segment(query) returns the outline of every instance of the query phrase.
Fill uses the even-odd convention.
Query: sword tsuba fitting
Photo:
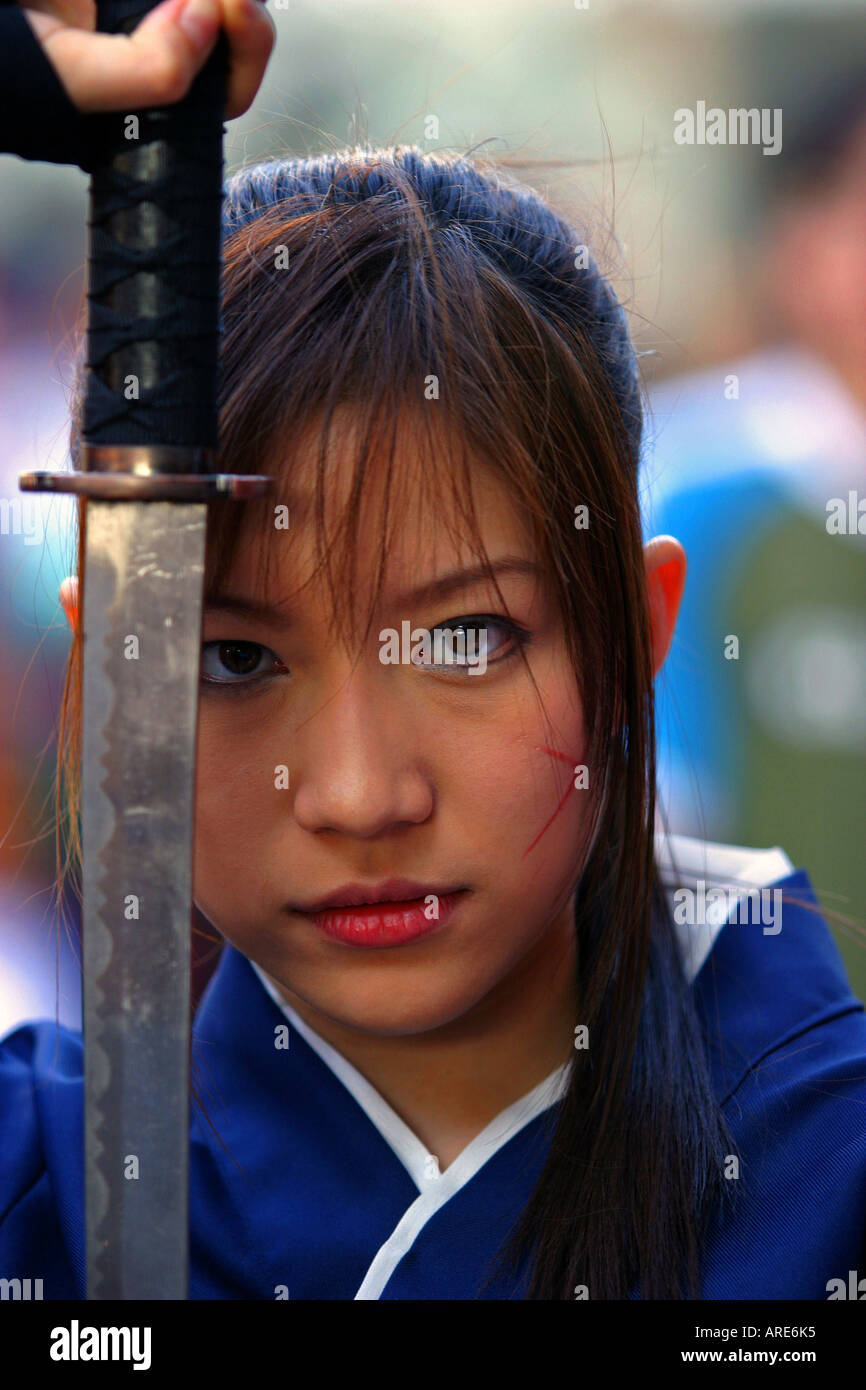
[[[24,472],[19,475],[19,489],[23,491],[69,493],[98,500],[199,502],[223,498],[242,500],[260,497],[271,488],[272,478],[262,475],[242,475],[211,472],[216,452],[209,448],[160,445],[84,445],[80,449],[81,470]]]

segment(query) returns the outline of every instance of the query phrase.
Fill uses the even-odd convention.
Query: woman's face
[[[292,475],[289,529],[279,532],[269,590],[261,588],[251,537],[242,538],[231,573],[204,616],[203,684],[199,720],[195,846],[195,900],[228,940],[309,1008],[347,1026],[380,1035],[422,1033],[469,1015],[543,953],[560,960],[573,948],[573,897],[590,810],[589,791],[575,788],[575,766],[586,761],[583,715],[557,612],[530,568],[534,558],[510,498],[487,471],[475,473],[474,493],[483,543],[494,566],[505,558],[524,567],[498,573],[508,612],[487,580],[452,580],[451,575],[476,563],[460,544],[446,514],[397,506],[401,524],[389,549],[384,588],[367,641],[340,645],[323,578],[301,587],[313,568],[312,459],[301,448]],[[370,920],[336,919],[337,938],[301,910],[350,882],[371,888],[397,877],[423,885],[424,922],[433,928],[404,940],[401,914],[369,945],[358,941]],[[435,669],[381,658],[383,629],[429,630],[468,619],[486,630],[486,668],[470,674],[460,649],[450,665],[434,650]],[[383,550],[373,508],[357,516],[359,593],[366,596]],[[348,476],[332,451],[328,524],[343,517]],[[547,725],[508,618],[528,634],[527,657],[548,716]],[[271,606],[271,614],[219,606],[226,597]],[[397,462],[410,475],[418,461],[406,439]],[[438,897],[449,888],[460,889],[449,916]],[[358,606],[362,629],[368,605]]]

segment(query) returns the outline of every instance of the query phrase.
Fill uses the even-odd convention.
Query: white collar
[[[673,917],[674,895],[678,888],[689,887],[702,880],[708,889],[715,885],[724,887],[739,896],[745,896],[749,889],[763,887],[792,874],[793,866],[787,854],[779,847],[764,850],[720,844],[679,835],[667,836],[657,830],[655,838],[655,855],[666,897]],[[674,924],[687,979],[693,982],[712,948],[716,938],[730,916],[720,901],[717,906],[707,908],[705,923],[694,925]]]

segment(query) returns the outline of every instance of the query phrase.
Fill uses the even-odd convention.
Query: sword
[[[87,358],[80,470],[21,474],[21,490],[77,494],[83,533],[82,927],[83,952],[85,1215],[88,1300],[188,1298],[188,1209],[190,958],[193,802],[202,598],[208,501],[259,497],[271,485],[268,477],[216,473],[223,151],[227,40],[223,34],[185,99],[168,107],[90,117]],[[154,4],[152,0],[97,0],[98,30],[128,33]]]

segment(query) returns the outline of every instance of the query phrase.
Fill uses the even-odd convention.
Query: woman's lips
[[[402,945],[429,935],[444,926],[452,915],[465,890],[440,895],[430,894],[426,897],[404,902],[391,902],[339,908],[333,907],[304,915],[328,938],[351,946],[382,947]]]

